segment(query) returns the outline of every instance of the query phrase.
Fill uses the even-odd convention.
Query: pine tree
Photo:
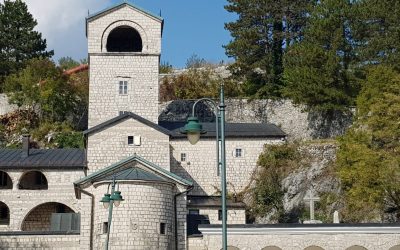
[[[296,40],[302,39],[302,30],[304,26],[307,14],[307,9],[311,0],[228,0],[229,4],[225,7],[227,11],[238,14],[238,20],[234,22],[226,23],[225,28],[230,31],[233,39],[229,44],[225,46],[227,56],[234,57],[235,61],[231,68],[233,74],[237,77],[243,77],[245,84],[245,88],[248,95],[256,95],[259,97],[280,97],[281,94],[283,65],[282,60],[285,50]]]
[[[27,61],[33,58],[44,57],[50,57],[53,55],[53,51],[46,51],[46,40],[42,38],[41,33],[34,31],[37,22],[28,11],[27,5],[20,0],[10,1],[12,0],[5,0],[4,3],[0,3],[0,91],[2,88],[2,83],[5,77],[11,73],[15,73],[24,66]]]
[[[289,49],[285,56],[284,64],[285,68],[284,77],[285,84],[284,95],[292,99],[295,104],[306,104],[309,110],[310,109],[329,113],[336,110],[345,110],[355,103],[355,99],[359,89],[357,78],[358,70],[356,62],[355,46],[350,25],[352,16],[352,0],[320,0],[310,14],[309,22],[305,31],[304,40]]]

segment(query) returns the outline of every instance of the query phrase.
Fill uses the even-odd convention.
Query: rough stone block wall
[[[90,73],[89,116],[88,127],[90,128],[115,117],[119,115],[119,111],[129,111],[141,116],[157,124],[158,122],[158,97],[159,93],[158,82],[158,72],[159,56],[125,55],[101,55],[90,55]],[[128,86],[126,95],[119,95],[119,80],[127,81]]]
[[[245,224],[246,220],[245,209],[229,209],[228,207],[227,216],[227,223],[230,224]],[[199,213],[201,214],[208,215],[210,223],[211,224],[222,224],[222,220],[218,220],[218,213],[219,209],[199,209]]]
[[[65,250],[78,250],[82,249],[79,240],[79,235],[0,235],[0,249],[15,250],[25,249],[34,250],[52,249]]]
[[[194,188],[190,195],[215,195],[220,188],[220,176],[217,175],[216,154],[216,150],[215,139],[202,139],[196,145],[192,145],[185,139],[175,139],[171,141],[171,172],[172,172],[194,183]],[[283,143],[281,140],[264,138],[257,139],[227,138],[226,143],[226,147],[227,187],[229,192],[237,193],[243,190],[249,183],[253,173],[256,168],[257,159],[262,151],[265,144]],[[241,148],[243,152],[243,156],[238,158],[233,156],[236,148]],[[181,153],[186,153],[186,161],[181,163]]]
[[[174,185],[167,183],[128,182],[119,184],[119,189],[122,195],[125,200],[121,203],[119,207],[114,207],[110,235],[110,245],[111,249],[174,249],[174,195],[177,191]],[[103,230],[104,222],[108,222],[108,209],[104,209],[100,202],[95,202],[95,249],[103,249],[106,235]],[[107,191],[108,184],[104,183],[91,190],[95,194],[96,200],[100,200]],[[160,223],[166,223],[166,231],[164,235],[160,233]]]
[[[13,169],[7,170],[8,169],[3,169],[10,177],[13,183],[13,189],[0,189],[0,201],[4,203],[9,207],[10,213],[10,225],[0,225],[0,231],[21,231],[24,220],[33,209],[42,204],[51,202],[55,202],[63,204],[71,208],[76,212],[79,212],[80,202],[75,197],[73,182],[81,178],[84,174],[82,170],[73,170],[67,171],[55,168],[50,170],[42,169],[36,169],[44,174],[48,182],[48,190],[22,190],[18,188],[18,184],[21,178],[26,171]]]
[[[0,92],[0,115],[3,115],[16,109],[17,109],[17,106],[10,104],[9,104],[7,95],[5,94],[1,94]]]
[[[135,154],[135,153],[149,161],[154,163],[169,170],[170,163],[169,160],[169,136],[162,133],[142,123],[130,118],[103,130],[89,135],[87,155],[89,173],[101,169]],[[128,145],[128,136],[141,136],[141,145],[139,146]]]
[[[278,101],[266,100],[228,99],[226,101],[226,118],[227,122],[245,123],[272,123],[280,127],[288,136],[288,140],[306,140],[336,137],[343,134],[352,122],[352,114],[344,114],[337,112],[331,117],[325,117],[320,114],[311,112],[304,112],[304,106],[294,106],[290,100],[282,100]],[[185,121],[192,110],[193,101],[183,100],[177,100],[160,104],[160,120],[173,121]],[[213,113],[208,110],[206,105],[200,105],[197,109],[196,113],[202,120],[209,121],[215,119]]]

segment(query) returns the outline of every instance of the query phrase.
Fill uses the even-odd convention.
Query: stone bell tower
[[[127,111],[132,112],[154,123],[158,123],[158,99],[159,89],[158,84],[159,62],[161,50],[161,40],[163,24],[163,19],[129,3],[122,3],[89,16],[86,21],[90,70],[89,101],[89,128],[111,119]]]

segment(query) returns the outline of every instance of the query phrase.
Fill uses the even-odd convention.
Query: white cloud
[[[71,56],[76,59],[80,59],[86,57],[87,53],[87,43],[85,35],[85,18],[88,14],[88,10],[93,13],[112,5],[111,0],[25,0],[28,6],[28,10],[38,22],[36,29],[41,32],[43,37],[47,39],[48,49],[54,49],[55,53],[55,59],[64,56]]]

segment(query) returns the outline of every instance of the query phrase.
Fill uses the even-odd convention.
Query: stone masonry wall
[[[0,235],[0,250],[18,250],[22,249],[37,250],[41,250],[45,249],[52,250],[50,249],[67,250],[78,250],[82,249],[79,240],[79,235]]]
[[[84,174],[82,170],[74,170],[66,171],[59,169],[46,170],[44,169],[36,169],[42,172],[45,176],[48,182],[48,190],[19,190],[18,185],[19,181],[24,173],[24,171],[14,169],[10,170],[4,169],[3,171],[7,173],[11,178],[13,183],[13,189],[0,189],[0,201],[4,203],[9,207],[10,213],[10,225],[0,225],[0,231],[19,231],[22,229],[23,221],[32,210],[38,206],[50,202],[55,202],[63,204],[67,206],[76,212],[79,212],[80,203],[75,197],[73,182],[81,178]]]
[[[230,224],[244,224],[246,223],[246,219],[245,210],[243,209],[228,209],[227,214],[227,223]],[[222,224],[222,220],[218,220],[218,213],[219,209],[199,209],[199,213],[203,215],[208,215],[210,223],[211,224]]]
[[[288,140],[305,140],[336,137],[334,136],[342,135],[352,122],[352,114],[343,114],[338,112],[333,114],[331,118],[324,116],[324,117],[317,113],[311,113],[303,111],[303,107],[293,105],[290,100],[282,100],[278,101],[264,100],[232,99],[226,99],[226,118],[227,122],[245,123],[272,123],[280,127],[288,136]],[[195,101],[187,100],[178,100],[159,104],[160,115],[158,119],[168,121],[185,121],[192,111],[192,106]],[[214,121],[214,115],[206,105],[199,105],[196,109],[196,114],[204,121]]]
[[[259,233],[251,235],[248,234],[244,235],[237,234],[233,235],[228,233],[228,245],[237,247],[238,249],[255,250],[261,250],[265,247],[270,246],[280,247],[275,249],[290,250],[301,250],[311,246],[317,246],[322,248],[316,248],[314,249],[331,250],[341,250],[348,249],[352,246],[360,246],[364,247],[368,250],[394,250],[399,249],[400,241],[400,234],[382,234],[376,233],[372,234],[364,233],[339,233],[335,234],[323,233],[316,234],[316,233],[301,234],[291,233],[293,234],[279,233]],[[203,241],[192,241],[193,245],[189,246],[189,250],[221,250],[221,235],[214,234],[216,235],[206,235],[203,237]],[[396,246],[397,244],[397,248],[390,248]],[[354,248],[357,249],[365,249],[363,248]]]
[[[128,119],[102,130],[89,135],[87,148],[87,156],[89,172],[92,172],[115,163],[135,154],[135,153],[149,161],[154,163],[169,170],[170,163],[169,160],[169,136],[162,133],[146,125],[131,118]],[[141,136],[141,145],[139,146],[128,145],[128,136]]]
[[[113,222],[110,233],[110,249],[174,249],[174,194],[176,193],[175,186],[169,183],[131,182],[123,182],[118,185],[124,200],[119,207],[114,207],[113,214]],[[104,209],[100,202],[95,202],[95,249],[103,249],[106,235],[103,229],[103,225],[108,219],[108,209]],[[103,195],[107,192],[108,183],[103,183],[93,190],[96,200],[100,200]],[[166,231],[164,235],[160,233],[160,223],[166,223]]]
[[[119,115],[119,111],[129,111],[141,116],[155,123],[158,123],[158,72],[159,56],[125,55],[126,56],[112,54],[103,55],[90,55],[90,76],[89,115],[88,128],[90,128],[115,117]],[[127,81],[128,86],[126,95],[119,95],[119,81]]]
[[[220,176],[217,175],[216,156],[216,150],[215,139],[202,139],[196,145],[192,145],[185,139],[175,139],[171,141],[171,172],[172,172],[194,183],[194,188],[190,194],[193,195],[215,195],[220,188]],[[277,139],[257,138],[246,139],[238,138],[226,138],[226,145],[227,187],[229,192],[237,193],[243,190],[249,183],[254,170],[255,170],[258,157],[263,150],[264,144],[282,143],[282,141]],[[234,157],[234,152],[236,148],[242,148],[243,156],[238,158]],[[186,153],[186,161],[181,163],[181,153]]]

